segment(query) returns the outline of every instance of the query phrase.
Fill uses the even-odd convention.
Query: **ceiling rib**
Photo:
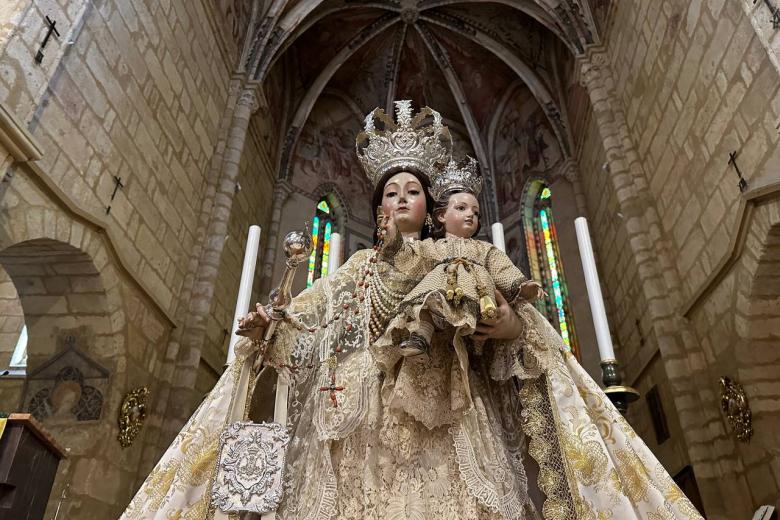
[[[553,10],[534,1],[528,0],[430,0],[432,1],[422,2],[419,7],[421,13],[427,11],[440,7],[470,4],[485,4],[490,3],[504,5],[513,9],[519,11],[535,20],[556,36],[573,54],[577,54],[575,44],[569,40],[559,26],[560,21]]]
[[[477,123],[467,99],[462,85],[455,73],[446,50],[441,46],[427,27],[422,24],[416,24],[415,27],[418,33],[422,38],[433,58],[446,78],[450,90],[458,105],[466,126],[474,151],[481,166],[483,177],[486,181],[487,207],[487,218],[489,222],[496,222],[498,218],[498,212],[494,188],[495,181],[485,148],[481,138]]]
[[[302,20],[289,29],[282,29],[279,36],[272,46],[268,47],[267,51],[258,66],[257,70],[253,75],[256,79],[260,81],[264,80],[268,72],[276,62],[297,40],[301,36],[313,26],[330,15],[359,8],[374,8],[394,12],[399,12],[385,3],[377,2],[379,3],[365,3],[358,6],[354,5],[340,5],[321,10],[313,15]],[[280,28],[283,24],[280,22]]]
[[[362,29],[359,33],[343,46],[320,73],[307,91],[300,103],[288,130],[282,155],[280,177],[286,180],[289,176],[289,161],[298,139],[302,128],[309,116],[316,101],[337,70],[364,45],[369,41],[392,26],[400,22],[400,18],[389,14],[381,17],[370,25]]]
[[[465,31],[460,27],[452,24],[448,19],[444,19],[431,14],[419,16],[421,20],[440,26],[470,40],[486,49],[499,58],[515,72],[526,84],[544,111],[561,145],[562,149],[567,151],[571,149],[567,138],[567,134],[559,118],[553,116],[560,113],[557,102],[553,97],[537,73],[520,58],[503,45],[464,21],[460,22],[469,30]]]
[[[385,108],[386,114],[392,114],[393,108],[393,103],[395,99],[397,89],[404,44],[408,28],[408,24],[404,24],[400,31],[394,43],[394,47],[391,56],[391,69],[386,77],[387,93]]]

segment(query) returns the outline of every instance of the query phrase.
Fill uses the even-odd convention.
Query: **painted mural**
[[[318,100],[301,134],[294,152],[292,162],[292,184],[309,193],[315,193],[323,183],[332,183],[338,186],[353,215],[366,221],[371,221],[370,204],[371,188],[358,162],[355,152],[355,138],[361,129],[361,119],[347,107],[343,100],[335,96],[327,95]]]
[[[345,92],[364,114],[377,107],[385,107],[388,87],[387,78],[392,60],[393,45],[400,36],[400,27],[396,27],[365,43],[345,64],[331,80],[327,87]]]
[[[593,0],[590,5],[591,5],[592,14],[598,30],[601,35],[605,35],[610,9],[612,4],[611,0]]]
[[[511,96],[502,113],[496,133],[494,148],[496,186],[498,200],[502,219],[519,211],[524,185],[530,177],[546,177],[562,162],[562,154],[555,135],[543,110],[526,87],[520,87]]]
[[[251,16],[251,6],[252,2],[249,0],[217,0],[218,10],[223,13],[230,29],[233,43],[239,50],[243,48],[244,41]]]
[[[310,86],[317,76],[325,69],[327,65],[341,50],[346,45],[366,27],[382,15],[382,11],[374,9],[367,9],[350,12],[339,12],[325,18],[319,26],[321,30],[315,31],[309,31],[298,38],[294,46],[296,50],[296,66],[298,81],[305,87]]]
[[[441,10],[453,19],[463,21],[492,37],[508,47],[525,61],[536,66],[543,62],[542,56],[544,51],[544,29],[537,21],[514,8],[496,3],[481,5],[479,10],[475,10],[472,6],[465,6],[451,5]]]
[[[459,108],[452,95],[446,79],[428,50],[427,46],[416,32],[409,30],[402,51],[402,62],[398,80],[397,99],[412,99],[416,107],[429,106],[440,112],[445,119],[461,120]]]
[[[498,58],[494,54],[463,39],[445,30],[439,29],[434,31],[439,41],[445,45],[452,65],[460,82],[480,130],[485,132],[489,125],[494,112],[500,100],[500,96],[496,96],[495,92],[504,92],[511,84],[515,77],[511,70]]]

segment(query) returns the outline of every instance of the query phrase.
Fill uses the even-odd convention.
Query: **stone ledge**
[[[95,229],[98,234],[103,236],[106,244],[106,248],[114,259],[118,269],[126,274],[131,282],[152,304],[152,305],[174,329],[177,325],[174,316],[162,303],[147,286],[136,271],[131,268],[121,253],[116,247],[117,240],[105,221],[83,210],[63,191],[49,177],[35,162],[26,162],[21,165],[30,175],[32,179],[37,182],[40,188],[76,220]]]
[[[5,148],[17,162],[26,162],[42,159],[42,152],[40,147],[33,136],[8,108],[4,103],[0,102],[0,145],[4,146]]]
[[[738,213],[735,226],[736,227],[726,252],[719,262],[702,284],[680,308],[679,314],[689,319],[693,310],[702,304],[706,298],[717,286],[731,268],[738,260],[742,253],[746,239],[749,233],[753,213],[757,205],[780,197],[780,180],[752,189],[745,193],[739,204]]]

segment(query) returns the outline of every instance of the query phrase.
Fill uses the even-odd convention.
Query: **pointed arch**
[[[503,44],[467,22],[460,19],[459,23],[467,30],[463,30],[449,18],[433,14],[421,14],[420,19],[453,32],[467,39],[489,51],[501,60],[519,77],[523,80],[544,111],[566,156],[571,156],[571,148],[558,103],[540,76],[535,70]]]
[[[312,243],[312,250],[308,262],[306,287],[310,287],[316,280],[329,274],[328,267],[332,234],[336,232],[343,232],[345,225],[343,206],[339,197],[333,192],[327,192],[320,196],[316,203],[311,223]]]
[[[547,294],[537,302],[537,307],[559,331],[566,345],[572,353],[579,358],[579,352],[574,327],[573,312],[570,305],[562,260],[558,244],[557,234],[552,209],[552,192],[546,181],[538,178],[529,180],[524,189],[521,208],[521,217],[525,238],[531,278],[540,282]]]
[[[280,166],[280,179],[289,179],[290,159],[301,132],[317,100],[336,71],[343,64],[366,43],[401,20],[390,15],[382,17],[362,30],[346,44],[340,50],[331,60],[316,78],[298,106],[286,136]]]

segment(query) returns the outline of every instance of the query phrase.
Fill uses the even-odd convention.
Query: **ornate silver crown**
[[[445,165],[450,159],[452,147],[452,138],[439,113],[427,107],[423,108],[413,117],[412,104],[410,100],[395,101],[397,123],[381,109],[377,108],[365,117],[365,129],[356,137],[356,149],[358,157],[371,183],[374,188],[388,171],[410,168],[432,177],[436,175],[436,171]],[[376,124],[377,120],[383,124],[383,129],[377,129]]]
[[[438,200],[445,192],[451,189],[460,188],[470,191],[476,196],[480,195],[483,180],[479,172],[479,165],[476,159],[467,155],[464,160],[459,164],[454,160],[450,160],[446,167],[441,171],[434,173],[431,180],[432,184],[431,191],[434,200]]]

